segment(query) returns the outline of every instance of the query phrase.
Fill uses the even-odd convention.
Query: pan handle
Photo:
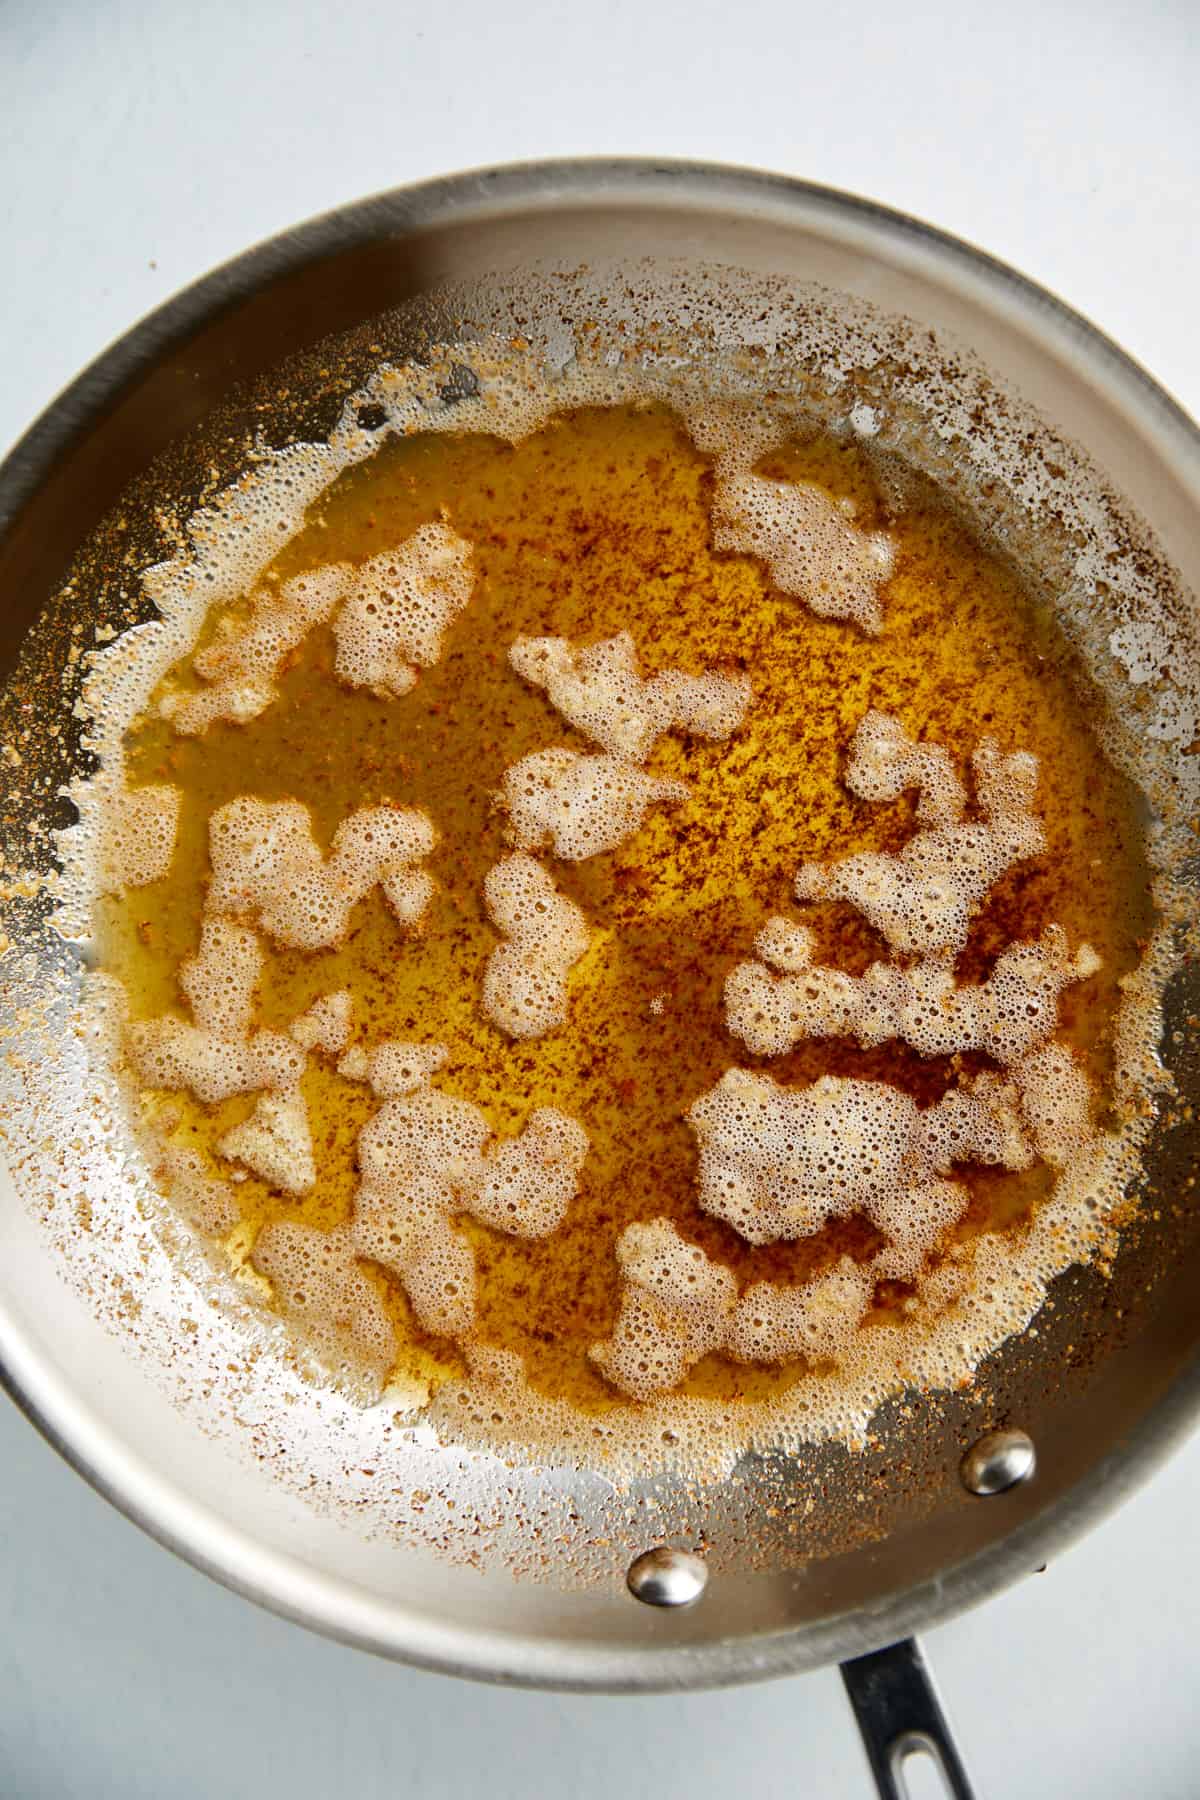
[[[841,1663],[841,1674],[858,1723],[881,1800],[906,1800],[907,1789],[901,1767],[910,1754],[924,1752],[932,1757],[953,1800],[973,1800],[973,1790],[956,1749],[930,1672],[916,1639],[906,1639],[887,1648]]]

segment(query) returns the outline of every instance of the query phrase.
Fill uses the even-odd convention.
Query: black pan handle
[[[953,1800],[974,1800],[973,1791],[956,1749],[931,1675],[916,1639],[906,1639],[882,1650],[843,1662],[841,1674],[858,1723],[881,1800],[906,1800],[907,1790],[902,1771],[904,1760],[916,1751],[931,1755]]]

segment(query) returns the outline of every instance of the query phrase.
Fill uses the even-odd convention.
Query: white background
[[[1095,318],[1192,409],[1200,409],[1200,251],[1195,192],[1200,146],[1200,21],[1191,2],[997,4],[789,0],[530,0],[431,4],[241,0],[139,7],[119,0],[0,0],[1,445],[14,438],[63,383],[139,315],[220,260],[309,214],[389,185],[488,161],[573,153],[677,154],[757,164],[855,190],[928,218],[1013,262]],[[160,1551],[86,1489],[0,1400],[0,1791],[7,1800],[206,1800],[210,1796],[530,1796],[704,1796],[749,1789],[757,1800],[866,1795],[868,1778],[835,1672],[715,1696],[599,1701],[494,1691],[409,1672],[320,1641],[251,1608]],[[982,1792],[1030,1799],[1200,1795],[1200,1565],[1193,1522],[1200,1497],[1200,1440],[1141,1495],[1054,1568],[926,1640]]]

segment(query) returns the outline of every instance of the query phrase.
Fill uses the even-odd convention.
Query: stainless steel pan
[[[306,1492],[250,1405],[206,1386],[142,1329],[117,1330],[94,1277],[74,1264],[62,1209],[107,1204],[135,1179],[115,1137],[79,1149],[76,1184],[40,1185],[38,1151],[9,1123],[10,1182],[0,1204],[0,1359],[9,1392],[88,1480],[159,1539],[247,1596],[335,1637],[435,1669],[510,1682],[626,1692],[733,1683],[841,1660],[884,1788],[906,1746],[941,1741],[947,1774],[967,1791],[912,1647],[882,1650],[1041,1566],[1148,1475],[1190,1423],[1200,1395],[1200,1232],[1191,1202],[1196,1127],[1162,1119],[1146,1167],[1157,1200],[1125,1235],[1112,1278],[1079,1269],[1061,1277],[1037,1327],[992,1357],[973,1391],[886,1408],[865,1452],[826,1446],[799,1457],[749,1457],[720,1487],[699,1489],[671,1474],[623,1488],[588,1471],[517,1471],[400,1433],[391,1470],[404,1498],[371,1510],[368,1478],[350,1469],[344,1416]],[[102,625],[127,621],[136,568],[154,556],[155,505],[167,495],[194,500],[237,468],[255,429],[277,442],[320,432],[373,353],[370,329],[314,392],[286,375],[320,341],[386,314],[425,322],[441,288],[558,258],[593,264],[644,257],[737,268],[855,295],[967,347],[1091,456],[1189,588],[1200,588],[1200,433],[1161,389],[1090,325],[1010,270],[914,221],[833,192],[761,174],[698,166],[626,162],[549,164],[481,172],[379,196],[278,237],[207,278],[131,330],[50,407],[0,469],[0,654],[7,679],[0,742],[22,746],[4,811],[8,872],[51,861],[45,827],[68,817],[55,792],[80,762],[67,648]],[[7,879],[4,1023],[14,1059],[54,1094],[60,1156],[90,1099],[85,1053],[66,1026],[79,960],[47,924],[45,904]],[[1184,1100],[1197,1097],[1194,969],[1172,988],[1165,1050]],[[695,1604],[635,1605],[625,1579],[637,1557],[659,1547],[700,1551],[702,1565],[672,1555],[639,1564],[631,1583],[645,1597]],[[128,545],[128,583],[98,583]],[[144,1214],[145,1268],[157,1268],[156,1229]]]

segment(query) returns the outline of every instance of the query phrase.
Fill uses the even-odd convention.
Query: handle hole
[[[940,1756],[932,1740],[918,1733],[909,1733],[898,1742],[893,1753],[893,1772],[902,1800],[944,1800],[953,1795],[953,1789],[947,1778]]]

